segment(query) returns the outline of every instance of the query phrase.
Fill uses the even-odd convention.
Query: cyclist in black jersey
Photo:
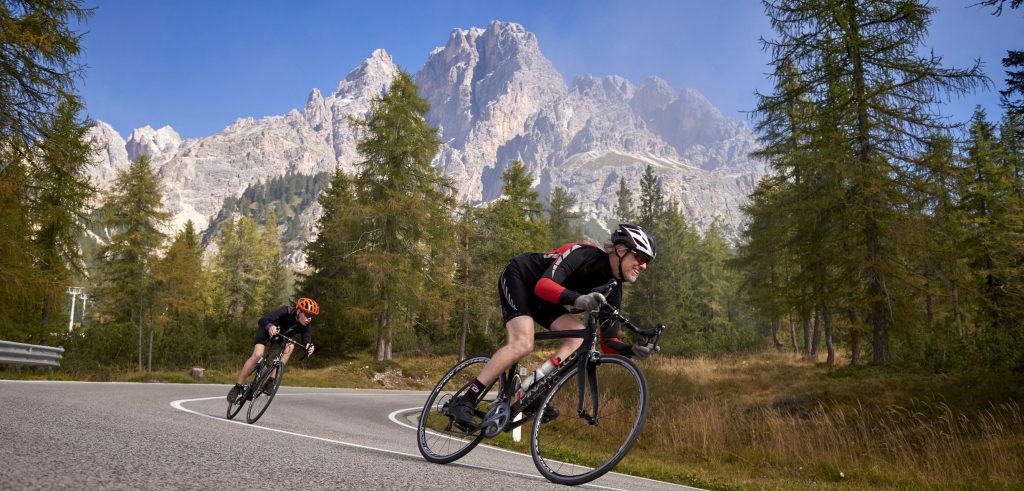
[[[466,392],[451,402],[450,412],[460,425],[472,427],[478,424],[474,411],[477,401],[488,386],[513,364],[532,352],[534,343],[534,322],[552,330],[584,329],[583,323],[563,306],[570,306],[583,310],[593,310],[606,301],[617,308],[621,306],[621,287],[605,299],[601,293],[583,293],[605,284],[612,279],[633,284],[656,256],[655,239],[639,226],[621,223],[603,248],[590,243],[569,243],[547,253],[525,253],[513,258],[499,278],[499,295],[508,334],[506,344],[495,353]],[[617,338],[618,326],[611,322],[603,322],[601,333],[601,348],[605,352],[643,359],[651,354],[654,346],[625,344]],[[577,349],[582,342],[580,338],[567,338],[562,343],[552,361],[557,363]]]
[[[237,378],[236,383],[227,396],[228,401],[233,403],[244,388],[244,381],[252,372],[256,365],[263,356],[268,342],[279,333],[291,336],[300,333],[308,355],[312,355],[316,347],[311,343],[312,331],[310,324],[315,316],[319,314],[319,306],[313,299],[303,297],[298,299],[294,307],[286,305],[267,313],[259,320],[251,356],[246,360]],[[282,357],[282,363],[286,364],[293,349],[292,345],[288,344]],[[266,387],[273,387],[273,384],[266,384]]]

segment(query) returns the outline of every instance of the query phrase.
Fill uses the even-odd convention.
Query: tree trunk
[[[873,337],[873,363],[886,366],[889,362],[887,293],[885,289],[885,277],[881,265],[884,260],[882,249],[882,235],[876,214],[884,209],[884,205],[874,193],[877,189],[872,183],[874,172],[873,154],[869,116],[869,95],[867,89],[867,75],[861,54],[862,44],[856,12],[859,7],[854,0],[846,0],[845,5],[850,23],[845,34],[852,72],[853,91],[850,95],[855,109],[856,124],[854,135],[859,182],[855,184],[863,201],[863,211],[864,219],[863,230],[866,253],[864,260],[867,283],[867,297],[870,304],[870,319]]]
[[[824,325],[825,337],[825,342],[827,350],[827,364],[830,368],[835,366],[835,350],[833,338],[833,333],[830,315],[826,307],[822,306],[822,316]]]
[[[851,358],[850,365],[853,366],[860,364],[859,332],[856,327],[850,327]]]
[[[954,282],[951,287],[951,291],[954,311],[954,317],[956,321],[959,334],[961,338],[966,337],[966,332],[964,326],[962,311],[961,311],[959,303],[959,293],[957,284]]]
[[[459,339],[459,361],[466,359],[466,341],[468,334],[470,320],[470,307],[471,269],[471,261],[469,253],[470,241],[469,235],[467,232],[465,239],[464,279],[463,290],[464,294],[463,313]]]
[[[792,313],[788,317],[789,326],[791,343],[794,355],[799,353],[798,339],[796,325],[793,318]]]
[[[770,324],[774,346],[777,352],[783,352],[784,348],[784,344],[779,337],[779,333],[781,326],[779,319],[773,319]]]
[[[802,323],[804,343],[804,356],[806,360],[811,358],[812,341],[811,328],[811,322],[808,315],[803,315],[802,318]]]
[[[140,311],[138,318],[138,371],[141,372],[143,371],[143,321],[142,314]]]
[[[820,309],[815,309],[813,316],[813,329],[811,338],[811,342],[809,350],[809,360],[816,363],[817,359],[817,356],[821,342],[822,331],[821,326],[822,323]]]
[[[387,337],[388,325],[389,321],[387,311],[386,313],[387,308],[385,306],[385,311],[380,313],[379,322],[376,359],[377,361],[381,361],[385,360]]]

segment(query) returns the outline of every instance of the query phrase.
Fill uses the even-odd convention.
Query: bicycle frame
[[[300,343],[283,334],[278,334],[268,340],[268,344],[277,341],[276,351],[272,351],[267,349],[250,374],[254,382],[260,379],[264,369],[269,369],[282,360],[286,345],[291,344],[300,347],[305,346]],[[247,385],[244,392],[237,396],[247,401],[251,400],[255,390],[255,383]],[[304,356],[298,361],[301,361],[308,357],[308,352],[303,350]]]
[[[502,376],[504,380],[502,392],[498,394],[496,402],[503,402],[509,405],[511,415],[517,414],[546,394],[563,375],[583,362],[583,368],[577,371],[579,392],[577,412],[579,417],[586,419],[591,424],[597,424],[599,420],[600,406],[596,368],[603,356],[597,346],[597,338],[598,320],[593,311],[587,315],[586,327],[581,329],[537,332],[534,340],[544,340],[568,338],[583,338],[583,343],[552,371],[536,382],[516,401],[518,362],[512,365]],[[633,332],[651,341],[656,345],[665,326],[659,325],[650,329],[641,329],[623,316],[619,310],[605,303],[599,310],[614,320],[622,322]],[[510,431],[531,421],[527,417],[515,422],[511,417],[499,431]],[[587,407],[586,392],[589,387],[592,405]],[[607,290],[616,286],[610,284],[601,288]],[[588,408],[593,410],[588,415]]]

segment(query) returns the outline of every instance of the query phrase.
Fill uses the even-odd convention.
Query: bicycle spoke
[[[547,404],[558,410],[559,415],[547,423],[538,424],[543,411],[537,415],[533,425],[531,448],[538,470],[549,479],[557,483],[575,485],[591,481],[612,469],[625,455],[634,444],[643,426],[647,408],[647,393],[645,378],[631,361],[617,356],[605,356],[596,368],[598,387],[599,411],[596,422],[591,419],[594,415],[593,400],[588,382],[584,416],[577,415],[579,398],[577,369],[570,371],[556,386]]]
[[[448,415],[447,407],[452,398],[472,382],[489,359],[486,355],[466,359],[458,364],[445,375],[429,395],[420,416],[418,427],[418,445],[422,455],[429,461],[437,463],[448,463],[462,457],[476,446],[483,437],[479,430],[468,431],[456,425],[452,417]],[[486,402],[482,402],[479,407],[486,407]]]
[[[276,394],[284,375],[284,365],[279,363],[275,362],[262,373],[253,390],[252,402],[247,413],[247,422],[251,424],[257,421],[265,412]],[[275,379],[270,378],[276,373]],[[263,392],[269,390],[269,394]]]

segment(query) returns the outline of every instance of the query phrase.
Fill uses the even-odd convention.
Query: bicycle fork
[[[597,361],[598,355],[592,351],[587,358],[580,362],[584,365],[578,371],[578,416],[586,421],[591,425],[597,425],[599,421],[599,412],[598,383],[596,375]],[[587,413],[586,400],[586,390],[589,386],[592,401],[593,415]]]

